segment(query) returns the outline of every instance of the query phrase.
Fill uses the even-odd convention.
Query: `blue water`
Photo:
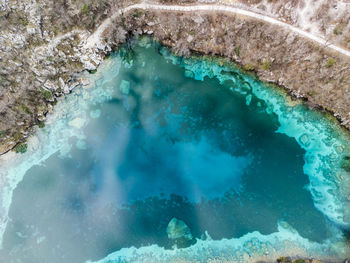
[[[168,51],[155,45],[141,42],[130,51],[122,51],[108,59],[113,62],[104,75],[92,76],[95,81],[94,87],[77,89],[70,97],[90,102],[72,109],[62,106],[67,111],[61,115],[79,114],[65,123],[64,129],[78,130],[84,136],[73,136],[66,138],[69,146],[53,153],[39,163],[31,165],[14,191],[9,212],[9,218],[3,238],[0,256],[5,262],[84,262],[88,260],[97,260],[123,248],[155,246],[172,251],[175,247],[187,249],[197,246],[206,240],[223,240],[238,239],[254,231],[267,236],[282,230],[280,226],[308,241],[321,244],[333,238],[339,231],[328,215],[316,205],[312,193],[306,158],[311,139],[306,134],[298,140],[281,131],[281,116],[274,112],[268,102],[252,92],[249,82],[242,81],[243,73],[223,71],[227,79],[215,77],[215,71],[204,74],[198,74],[200,60],[190,62],[170,56]],[[184,222],[190,229],[193,240],[175,240],[168,238],[166,229],[170,220],[174,217]],[[300,104],[306,116],[312,113]],[[50,125],[41,132],[50,134]],[[103,99],[94,99],[100,93],[104,93]],[[124,262],[138,262],[134,259]],[[263,84],[255,84],[264,89]],[[325,162],[325,170],[329,168]]]

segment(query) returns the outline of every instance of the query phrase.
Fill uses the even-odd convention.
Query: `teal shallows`
[[[339,216],[343,217],[341,194],[336,184],[331,184],[332,190],[329,196],[321,192],[313,198],[306,186],[310,183],[317,189],[335,180],[330,172],[323,181],[324,171],[339,171],[339,161],[348,143],[335,126],[320,114],[310,111],[297,102],[292,106],[282,93],[265,87],[261,83],[231,67],[219,66],[215,61],[176,58],[163,49],[158,53],[158,47],[142,41],[133,49],[132,61],[113,56],[90,80],[95,83],[85,89],[78,89],[58,105],[55,115],[51,117],[51,123],[37,133],[38,143],[30,142],[25,158],[18,165],[10,167],[4,175],[20,181],[12,197],[5,199],[11,205],[9,215],[11,219],[4,234],[0,256],[9,262],[13,261],[58,262],[83,262],[88,259],[96,260],[110,254],[102,262],[166,262],[182,260],[206,262],[211,259],[247,262],[260,259],[274,259],[284,254],[330,258],[340,258],[348,252],[337,228],[327,220],[330,211],[337,211]],[[188,226],[185,232],[195,238],[182,249],[170,249],[176,242],[168,236],[167,229],[172,218],[176,218]],[[334,156],[329,156],[332,147],[341,153]],[[330,206],[324,209],[322,205],[327,201]],[[314,178],[321,179],[316,185]]]

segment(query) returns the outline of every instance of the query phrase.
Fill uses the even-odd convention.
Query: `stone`
[[[310,144],[309,138],[307,134],[303,134],[299,139],[300,143],[304,146],[309,146]]]
[[[122,94],[127,95],[129,94],[130,90],[130,82],[126,81],[127,80],[122,80],[121,84],[120,85],[120,90]]]
[[[174,217],[174,218],[171,219],[167,227],[166,231],[169,239],[184,239],[189,240],[193,239],[190,229],[186,224],[185,222]]]
[[[194,73],[192,71],[186,70],[185,72],[185,76],[189,78],[194,78]]]
[[[76,118],[70,121],[69,124],[70,126],[78,129],[82,128],[85,124],[85,120],[82,118],[78,118],[80,117]]]
[[[89,80],[85,78],[80,78],[79,80],[78,78],[78,83],[79,81],[82,86],[86,86],[90,85],[90,80]]]
[[[193,39],[194,39],[192,35],[189,35],[187,39],[187,43],[188,41],[189,43],[193,41]]]
[[[48,90],[52,90],[50,91],[57,90],[57,85],[55,85],[55,83],[50,80],[47,80],[44,85],[44,87]]]

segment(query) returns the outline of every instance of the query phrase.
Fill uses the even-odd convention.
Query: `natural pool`
[[[336,124],[318,112],[310,110],[298,102],[292,101],[279,90],[269,87],[219,60],[182,59],[174,56],[167,50],[145,39],[138,41],[132,50],[122,51],[109,58],[94,75],[87,76],[91,82],[89,86],[77,89],[58,104],[46,127],[38,131],[31,140],[26,154],[1,162],[2,191],[0,201],[3,206],[2,213],[0,262],[84,262],[88,260],[106,262],[209,262],[247,262],[259,259],[268,261],[282,255],[319,257],[326,259],[342,259],[350,254],[342,230],[348,227],[347,203],[346,198],[349,194],[349,177],[347,169],[349,138]]]

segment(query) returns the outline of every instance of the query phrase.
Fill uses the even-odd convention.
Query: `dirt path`
[[[85,47],[88,48],[92,48],[99,44],[102,34],[107,27],[112,23],[113,19],[122,14],[134,9],[153,10],[159,10],[179,12],[193,12],[197,11],[220,12],[226,12],[245,16],[266,22],[267,23],[273,24],[294,32],[303,37],[311,40],[319,44],[342,54],[350,58],[350,51],[342,48],[331,43],[326,39],[307,32],[289,24],[283,22],[279,20],[263,14],[248,10],[236,7],[214,4],[188,5],[187,6],[181,5],[168,5],[150,4],[142,3],[129,6],[117,12],[103,22],[95,32],[87,39]]]

